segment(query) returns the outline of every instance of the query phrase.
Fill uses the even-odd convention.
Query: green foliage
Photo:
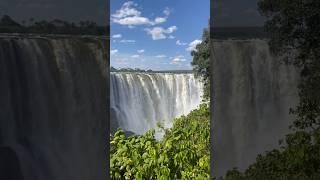
[[[151,69],[147,70],[147,71],[143,69],[137,68],[123,68],[117,69],[111,66],[110,68],[111,72],[153,72]]]
[[[16,22],[10,17],[8,15],[4,15],[0,20],[0,33],[26,33],[49,34],[61,34],[84,35],[107,35],[107,27],[97,25],[95,22],[89,21],[80,21],[78,24],[74,23],[69,23],[69,22],[57,19],[50,21],[40,20],[42,21],[36,21],[32,18],[31,17],[29,23],[27,26],[25,20],[22,21],[22,25]]]
[[[270,45],[272,52],[283,57],[286,62],[296,65],[301,71],[301,80],[299,86],[299,94],[300,100],[299,105],[291,111],[298,116],[294,124],[294,128],[300,129],[313,128],[319,127],[320,123],[320,94],[317,92],[320,92],[320,35],[320,0],[308,0],[304,1],[298,0],[261,0],[259,3],[259,9],[262,15],[266,16],[268,20],[265,25],[266,30],[270,33],[271,37],[270,41]]]
[[[210,63],[210,36],[209,31],[208,29],[204,29],[202,37],[202,42],[196,46],[196,51],[192,51],[191,54],[193,56],[193,60],[192,63],[193,69],[196,75],[201,77],[204,83],[204,99],[206,100],[210,99],[210,78],[211,74]]]
[[[123,130],[119,130],[111,137],[110,164],[110,175],[111,179],[161,179],[165,180],[174,179],[198,179],[200,180],[209,179],[210,165],[210,141],[209,108],[204,104],[198,109],[193,111],[188,115],[175,119],[172,128],[166,130],[164,137],[159,141],[154,138],[155,133],[154,129],[150,130],[145,134],[125,137]]]
[[[281,179],[285,180],[298,179],[304,180],[313,179],[320,179],[320,132],[318,129],[317,135],[313,135],[304,131],[298,131],[292,134],[287,135],[286,140],[286,145],[283,145],[280,150],[273,150],[263,155],[258,156],[255,163],[250,166],[245,172],[246,173],[241,173],[235,169],[228,172],[225,179],[229,180],[256,179],[266,180],[273,179]]]

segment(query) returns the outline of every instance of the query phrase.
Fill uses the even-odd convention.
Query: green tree
[[[294,128],[303,129],[310,128],[315,129],[319,128],[320,122],[320,94],[317,92],[320,92],[320,0],[308,0],[304,1],[298,0],[263,0],[259,2],[259,9],[262,15],[266,16],[268,20],[265,25],[266,29],[271,35],[270,46],[273,53],[284,57],[285,62],[296,65],[301,71],[301,81],[299,85],[299,94],[300,100],[299,105],[291,111],[297,115],[297,119],[294,124]]]
[[[111,66],[110,69],[111,72],[114,72],[119,71],[117,69]]]
[[[193,69],[196,75],[201,77],[204,83],[204,99],[209,100],[210,98],[210,77],[211,73],[210,64],[210,40],[209,31],[208,29],[204,29],[202,37],[202,42],[196,46],[196,50],[192,51],[191,54],[193,56],[193,60],[191,63],[193,67]]]
[[[21,25],[13,20],[10,16],[6,15],[4,15],[1,19],[1,20],[0,22],[1,26],[6,26],[11,27],[9,26],[14,27],[20,27]]]

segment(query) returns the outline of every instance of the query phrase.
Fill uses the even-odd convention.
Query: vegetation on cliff
[[[107,35],[107,27],[98,25],[94,22],[90,21],[81,21],[78,23],[72,23],[65,21],[57,19],[50,21],[43,20],[39,21],[35,21],[35,19],[31,18],[27,21],[22,21],[20,24],[7,15],[4,15],[0,20],[0,33],[21,33],[44,34],[60,34],[83,35]]]
[[[210,79],[211,75],[210,62],[210,34],[208,29],[207,28],[203,30],[202,41],[201,43],[197,45],[195,50],[190,53],[193,57],[192,66],[193,66],[193,70],[198,77],[199,75],[202,79],[204,84],[204,94],[203,98],[206,100],[210,100]]]
[[[120,68],[118,69],[111,66],[110,69],[111,72],[153,72],[151,69],[147,70],[142,69],[138,68],[133,68],[135,69],[131,68]]]
[[[162,129],[165,133],[164,137],[159,141],[155,139],[155,129],[150,130],[145,134],[126,137],[123,131],[119,129],[115,134],[110,137],[111,146],[110,153],[110,175],[111,179],[157,179],[161,180],[176,179],[197,179],[201,180],[205,179],[209,179],[210,171],[210,132],[209,117],[210,113],[207,104],[201,104],[198,110],[193,110],[189,115],[178,118],[174,120],[173,128],[167,129]]]

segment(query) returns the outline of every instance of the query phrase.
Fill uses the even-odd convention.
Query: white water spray
[[[200,104],[203,91],[202,83],[192,74],[181,74],[159,73],[111,73],[110,84],[111,121],[124,130],[133,132],[137,134],[142,134],[152,128],[156,128],[158,122],[161,122],[165,128],[171,127],[173,119],[182,115],[186,115]]]

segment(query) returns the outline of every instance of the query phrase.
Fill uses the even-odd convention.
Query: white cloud
[[[163,23],[166,22],[167,19],[163,17],[157,17],[156,19],[155,17],[154,23],[157,24]]]
[[[166,16],[169,16],[171,13],[171,11],[167,6],[163,12]]]
[[[165,58],[167,56],[162,54],[160,55],[154,56],[157,58]]]
[[[117,49],[112,49],[114,50],[110,50],[110,54],[113,55],[119,52],[118,51]]]
[[[141,25],[154,25],[163,23],[167,21],[168,15],[165,16],[167,17],[158,17],[153,20],[151,20],[148,18],[141,15],[142,14],[140,11],[136,9],[137,5],[137,4],[132,1],[127,1],[129,2],[125,2],[120,9],[115,12],[117,13],[112,14],[111,17],[112,22],[122,25],[127,25],[129,28],[133,28],[134,26]]]
[[[126,39],[119,41],[122,43],[135,43],[137,41],[133,40],[124,40]]]
[[[138,54],[139,52],[140,54],[145,52],[145,50],[143,49],[137,50]]]
[[[119,19],[124,18],[130,16],[140,16],[141,14],[141,12],[135,9],[133,6],[137,6],[137,4],[136,4],[132,1],[127,1],[129,2],[125,2],[120,9],[115,12],[117,13],[110,15],[114,18]]]
[[[184,42],[182,42],[179,40],[177,40],[176,43],[177,45],[184,46],[188,44]]]
[[[166,29],[165,29],[161,27],[155,27],[151,29],[150,28],[146,28],[145,31],[152,36],[152,39],[155,40],[165,39],[167,38],[167,34],[170,34],[177,30],[177,27],[176,26],[172,26],[170,27]]]
[[[170,35],[168,38],[169,39],[175,39],[175,36]]]
[[[175,57],[171,60],[177,62],[182,62],[186,61],[185,57],[181,55]]]
[[[113,22],[123,25],[127,25],[132,27],[134,25],[140,25],[149,24],[150,22],[148,18],[142,17],[135,16],[131,17],[128,17],[120,19],[114,19]]]
[[[180,64],[181,62],[185,62],[186,60],[184,56],[181,55],[177,56],[173,57],[173,58],[170,63],[171,64]]]
[[[202,40],[199,40],[197,39],[189,43],[188,48],[186,48],[186,51],[196,51],[196,46],[202,42]]]
[[[130,56],[133,58],[139,58],[141,56],[137,54]]]
[[[173,26],[169,27],[166,31],[166,33],[171,33],[177,30],[177,27],[176,26]]]
[[[111,36],[113,37],[111,38],[121,38],[123,36],[120,34],[115,34]]]

